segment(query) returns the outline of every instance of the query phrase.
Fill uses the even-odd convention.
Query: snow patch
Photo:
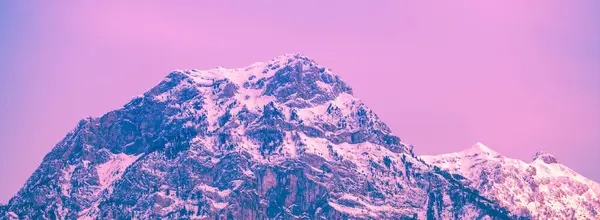
[[[222,190],[222,191],[217,188],[204,184],[202,184],[195,187],[206,192],[215,193],[221,197],[223,198],[229,196],[229,195],[231,192],[232,191],[228,189],[226,190]]]
[[[345,194],[339,198],[338,201],[341,200],[351,201],[357,205],[353,207],[345,206],[331,201],[327,202],[335,209],[339,211],[357,216],[362,216],[369,215],[367,216],[378,217],[375,212],[390,213],[396,213],[400,211],[395,208],[388,205],[380,205],[382,206],[373,205],[369,203],[364,201],[360,198],[350,194]]]
[[[107,188],[110,185],[116,180],[120,178],[127,168],[144,154],[136,155],[128,155],[124,153],[116,154],[111,155],[111,159],[105,163],[101,164],[96,167],[100,183],[100,188],[103,189]]]
[[[227,207],[228,203],[220,202],[215,202],[213,201],[212,205],[217,209],[223,209]]]
[[[63,195],[68,196],[70,195],[71,187],[71,176],[74,171],[76,167],[77,166],[71,165],[70,164],[66,170],[63,170],[63,179],[61,184],[60,185],[61,191]]]

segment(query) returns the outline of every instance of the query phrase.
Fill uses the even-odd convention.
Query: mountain
[[[562,164],[552,155],[546,152],[538,152],[532,162],[528,163],[518,160],[505,157],[487,147],[480,142],[469,149],[460,152],[433,156],[419,156],[425,161],[441,169],[465,177],[460,182],[477,190],[483,195],[497,202],[514,213],[523,216],[530,216],[535,219],[600,219],[600,185],[584,177]]]
[[[40,166],[7,205],[0,207],[0,216],[6,219],[132,219],[152,219],[157,218],[180,219],[505,219],[523,218],[477,192],[461,181],[462,177],[437,169],[414,156],[411,146],[404,143],[366,106],[353,96],[352,89],[330,70],[299,54],[288,54],[238,69],[178,70],[171,73],[156,86],[123,106],[100,117],[81,120],[76,127],[45,156]]]

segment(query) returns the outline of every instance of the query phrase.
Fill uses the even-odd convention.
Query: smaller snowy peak
[[[465,151],[434,156],[420,156],[424,161],[454,174],[458,174],[466,178],[463,182],[478,190],[482,194],[497,201],[510,209],[513,213],[520,213],[525,216],[529,216],[533,219],[600,219],[600,184],[586,178],[569,168],[559,163],[555,157],[549,153],[543,151],[537,152],[533,162],[529,163],[523,161],[502,156],[481,143],[477,143]]]
[[[429,164],[434,165],[445,170],[452,172],[460,173],[464,175],[468,175],[475,174],[468,171],[472,169],[481,165],[487,166],[485,165],[492,162],[489,161],[498,161],[504,159],[500,154],[483,144],[478,142],[469,148],[462,151],[437,155],[423,155],[418,157]]]
[[[539,160],[547,164],[552,164],[559,163],[556,157],[553,155],[545,151],[537,151],[535,155],[533,161],[535,161]]]
[[[480,142],[477,142],[469,148],[458,152],[453,153],[449,153],[438,155],[423,155],[419,157],[424,158],[429,158],[427,159],[436,158],[461,158],[466,156],[470,158],[479,157],[483,156],[496,157],[500,156],[500,154]]]
[[[487,146],[480,142],[478,142],[475,144],[468,150],[467,151],[474,153],[480,153],[489,155],[494,156],[499,155],[498,153]]]
[[[493,158],[498,157],[501,155],[499,153],[493,150],[487,146],[480,142],[477,142],[469,148],[455,153],[446,154],[449,155],[456,154],[456,156],[463,157],[463,156],[472,157]]]

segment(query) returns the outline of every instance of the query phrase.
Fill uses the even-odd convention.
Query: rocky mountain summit
[[[524,219],[541,216],[515,208],[490,191],[482,190],[482,182],[469,181],[471,173],[439,168],[441,163],[428,158],[434,166],[413,155],[412,146],[403,143],[367,106],[353,96],[352,89],[330,70],[299,54],[289,54],[238,69],[178,70],[171,73],[155,87],[118,109],[96,118],[86,118],[47,154],[39,167],[7,205],[0,206],[0,219],[293,219]],[[535,207],[542,207],[546,199],[543,194],[535,194]],[[590,194],[582,184],[574,190],[582,195]],[[533,172],[545,176],[549,171],[536,168]],[[518,191],[507,191],[504,196],[511,197]],[[536,182],[538,192],[544,185]]]
[[[480,143],[478,143],[471,148],[460,152],[433,156],[419,156],[426,162],[435,166],[435,169],[441,169],[465,177],[460,182],[475,189],[483,195],[497,202],[501,205],[508,208],[511,212],[521,216],[529,216],[534,219],[600,219],[600,185],[597,183],[582,176],[559,162],[554,156],[549,153],[541,151],[536,154],[533,161],[529,163],[523,161],[505,157]]]

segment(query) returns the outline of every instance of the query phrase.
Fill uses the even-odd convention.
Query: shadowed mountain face
[[[172,72],[158,85],[125,105],[98,118],[85,118],[52,150],[18,193],[6,206],[0,207],[0,215],[4,218],[38,219],[42,218],[125,219],[136,218],[207,219],[348,219],[378,218],[389,219],[513,219],[518,217],[459,181],[462,177],[430,166],[414,156],[411,147],[401,142],[371,110],[352,95],[352,89],[330,70],[301,55],[293,54],[238,69],[185,70]]]

